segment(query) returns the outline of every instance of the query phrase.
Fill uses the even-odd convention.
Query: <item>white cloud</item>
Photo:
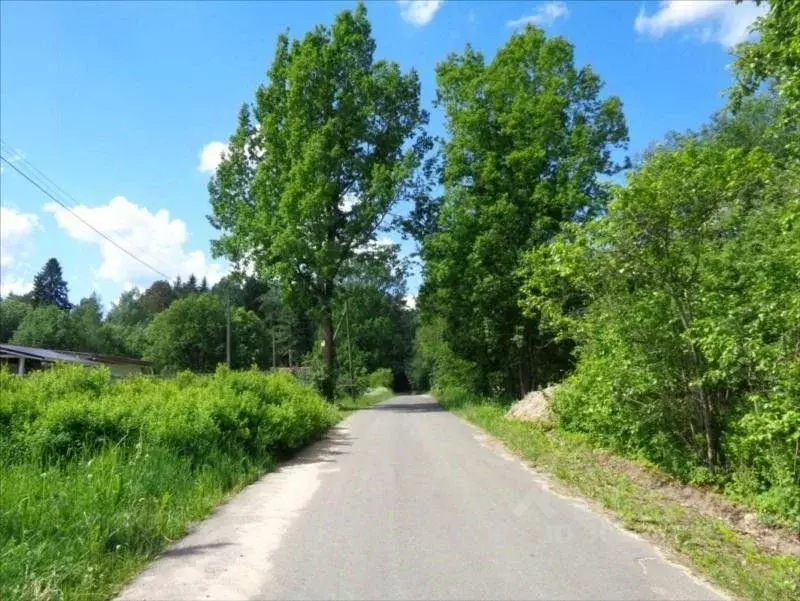
[[[189,251],[184,248],[189,238],[185,223],[178,218],[171,219],[168,210],[162,209],[154,213],[118,195],[107,204],[96,207],[77,206],[74,212],[110,237],[127,250],[149,264],[173,278],[180,276],[184,279],[193,273],[199,279],[206,277],[209,284],[218,282],[225,272],[220,264],[208,261],[204,252],[199,250]],[[47,203],[43,208],[45,212],[53,214],[59,227],[76,240],[97,245],[101,251],[102,262],[95,275],[100,279],[109,280],[124,286],[135,283],[144,285],[160,277],[155,273],[94,232],[73,215],[55,203]]]
[[[26,281],[20,278],[8,277],[0,273],[0,297],[6,298],[11,293],[19,295],[25,294],[32,289],[33,285],[31,281]]]
[[[38,217],[34,214],[20,212],[10,207],[0,207],[0,266],[7,267],[15,262],[18,254],[27,252],[31,244],[30,236],[39,225]]]
[[[199,160],[198,169],[201,173],[215,174],[217,168],[221,162],[228,147],[226,143],[218,141],[213,141],[208,143],[203,147],[198,156]]]
[[[659,38],[673,30],[685,30],[693,37],[705,42],[712,41],[719,43],[726,48],[746,40],[750,36],[749,28],[754,21],[768,10],[766,2],[759,6],[754,3],[748,2],[737,4],[733,2],[721,2],[705,0],[667,0],[661,2],[657,11],[651,15],[647,15],[643,6],[634,22],[634,27],[637,32]]]
[[[404,301],[407,307],[411,310],[416,309],[417,303],[417,296],[415,295],[409,294],[404,297]]]
[[[443,0],[397,0],[397,4],[400,6],[402,19],[417,27],[422,27],[430,23],[443,3]]]
[[[377,239],[369,242],[353,249],[354,254],[370,253],[379,251],[383,249],[399,245],[388,237],[381,237]]]
[[[569,11],[565,2],[559,1],[544,2],[536,7],[531,15],[521,17],[507,22],[507,26],[514,28],[529,24],[544,26],[550,26],[559,18],[565,18],[569,16]]]
[[[346,193],[340,202],[339,205],[340,210],[344,213],[349,213],[353,208],[360,200],[356,194],[352,193]]]

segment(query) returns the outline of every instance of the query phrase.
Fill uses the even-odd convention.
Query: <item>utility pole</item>
[[[273,325],[272,332],[272,365],[274,371],[276,368],[276,346],[275,329]]]
[[[349,309],[347,299],[345,299],[345,312],[346,328],[348,352],[349,371],[350,379],[350,391],[353,398],[355,397],[354,390],[354,386],[355,384],[353,374],[352,351],[349,322]]]
[[[231,317],[230,294],[230,279],[226,279],[226,362],[229,369],[231,365]]]

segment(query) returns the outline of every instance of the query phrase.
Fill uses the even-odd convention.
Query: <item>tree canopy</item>
[[[737,77],[737,85],[734,89],[732,97],[734,108],[738,107],[744,97],[755,94],[763,83],[769,84],[784,101],[782,113],[782,126],[797,129],[797,116],[800,112],[800,4],[794,0],[768,0],[768,12],[757,20],[755,28],[758,32],[758,39],[740,44],[736,49],[737,58],[734,64],[734,71]],[[800,152],[800,146],[795,145],[794,150]],[[755,0],[760,4],[765,0]]]
[[[601,98],[602,80],[588,67],[575,67],[572,46],[562,38],[548,38],[541,29],[530,26],[510,39],[488,65],[482,55],[468,46],[461,55],[452,55],[437,66],[437,103],[444,109],[449,136],[443,148],[442,180],[444,196],[433,233],[422,240],[426,275],[421,302],[446,321],[446,339],[457,353],[477,366],[484,388],[525,394],[533,385],[546,381],[564,362],[565,352],[539,336],[535,319],[523,317],[518,304],[521,281],[516,272],[523,252],[549,240],[567,222],[587,220],[603,208],[609,194],[597,177],[617,170],[611,151],[625,146],[627,131],[618,97]]]
[[[61,266],[56,258],[50,258],[40,271],[35,275],[31,294],[31,298],[35,306],[49,305],[53,305],[61,309],[68,310],[72,308],[68,298],[68,287],[66,282],[63,277]]]
[[[358,249],[374,239],[392,207],[406,193],[428,143],[422,128],[428,120],[419,103],[420,85],[416,72],[403,73],[396,63],[375,59],[375,45],[364,4],[359,4],[355,10],[340,12],[331,28],[319,26],[300,39],[290,41],[287,35],[279,36],[267,83],[257,89],[253,106],[245,105],[240,112],[238,128],[230,140],[228,153],[209,186],[212,208],[211,223],[222,232],[213,249],[232,260],[251,262],[260,273],[273,274],[296,296],[308,298],[320,316],[324,332],[325,394],[332,399],[335,386],[333,301],[342,267]]]

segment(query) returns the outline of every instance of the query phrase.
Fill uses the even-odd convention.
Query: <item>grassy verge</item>
[[[379,387],[370,390],[366,393],[356,398],[344,397],[338,400],[336,404],[343,418],[358,410],[367,408],[377,403],[387,400],[396,394],[389,389],[384,387]]]
[[[800,594],[800,556],[770,553],[760,548],[748,537],[732,530],[724,521],[703,514],[664,497],[651,489],[639,484],[627,475],[598,461],[596,450],[583,438],[533,423],[506,420],[504,417],[507,407],[489,402],[470,402],[462,404],[444,394],[438,398],[445,406],[494,436],[537,468],[553,475],[570,490],[601,504],[626,528],[644,535],[681,556],[687,564],[736,596],[757,601],[795,601]]]
[[[338,411],[286,373],[266,376],[257,372],[230,372],[223,369],[213,376],[184,375],[169,381],[142,378],[115,382],[104,370],[58,368],[23,378],[0,374],[0,600],[107,599],[171,542],[185,534],[190,524],[205,517],[216,505],[274,467],[275,462],[319,438],[339,417]]]

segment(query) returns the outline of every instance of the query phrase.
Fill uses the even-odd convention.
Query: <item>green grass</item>
[[[273,462],[266,457],[259,461],[223,454],[211,455],[199,466],[164,449],[151,449],[141,454],[111,447],[84,460],[47,467],[28,463],[5,467],[0,495],[0,528],[3,538],[0,550],[0,599],[106,599],[172,541],[185,534],[188,524],[204,517],[226,497],[272,468]]]
[[[654,491],[633,481],[629,476],[597,461],[596,450],[584,438],[534,423],[507,420],[503,417],[508,407],[490,402],[469,402],[462,404],[455,398],[450,403],[444,393],[439,400],[454,412],[487,431],[536,467],[553,475],[570,490],[602,504],[625,527],[654,539],[683,558],[685,562],[723,588],[742,598],[758,601],[794,601],[800,597],[800,557],[767,553],[758,547],[751,539],[732,530],[722,521],[665,498]]]
[[[367,408],[375,404],[389,399],[397,395],[388,388],[380,387],[371,390],[355,398],[343,397],[337,400],[336,405],[344,417],[356,411]]]
[[[340,416],[339,412],[288,374],[269,375],[221,370],[211,377],[184,374],[174,380],[142,379],[115,381],[103,370],[56,368],[24,378],[0,374],[0,600],[106,599],[114,595],[127,580],[228,496],[273,468],[276,462],[320,437]]]

